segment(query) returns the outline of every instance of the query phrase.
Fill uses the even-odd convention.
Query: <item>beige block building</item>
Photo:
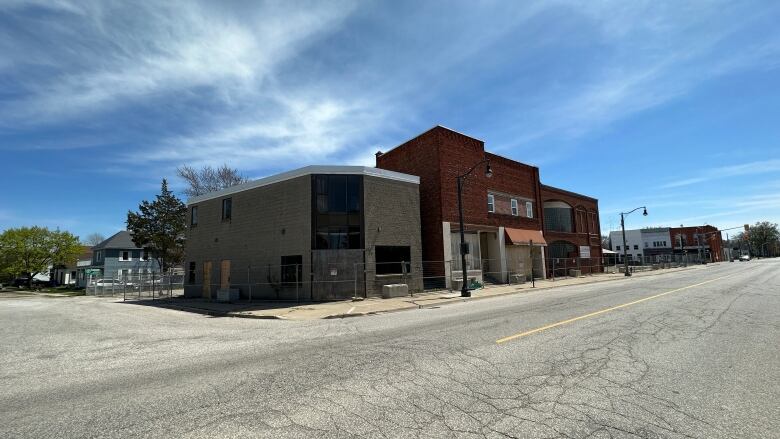
[[[386,170],[357,166],[309,166],[189,199],[188,204],[190,221],[185,254],[185,294],[190,297],[216,298],[217,290],[235,290],[245,299],[314,301],[379,296],[384,284],[406,283],[411,291],[422,291],[422,267],[420,225],[419,177]]]

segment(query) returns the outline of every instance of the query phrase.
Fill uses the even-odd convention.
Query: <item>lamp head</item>
[[[647,216],[648,214],[646,207],[644,208],[643,209],[643,216]]]
[[[491,178],[493,176],[493,172],[489,162],[487,162],[486,166],[485,175],[487,178]]]

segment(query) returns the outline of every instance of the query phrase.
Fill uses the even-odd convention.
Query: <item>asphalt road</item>
[[[780,259],[742,263],[720,263],[678,272],[466,302],[436,308],[338,320],[303,322],[215,318],[94,298],[0,298],[0,438],[93,437],[647,437],[689,438],[778,437],[780,421]]]

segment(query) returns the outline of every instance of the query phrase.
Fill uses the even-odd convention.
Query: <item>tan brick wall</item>
[[[365,259],[368,273],[366,283],[369,297],[381,295],[381,286],[385,284],[400,283],[408,283],[410,291],[421,291],[423,287],[422,282],[422,256],[419,185],[415,184],[366,176],[364,180],[365,244],[366,250]],[[375,246],[409,246],[412,260],[410,278],[404,279],[391,276],[374,277],[375,263]]]
[[[252,282],[272,283],[278,281],[280,258],[285,255],[301,255],[305,266],[310,264],[311,234],[311,176],[307,175],[278,183],[232,194],[232,220],[223,222],[221,218],[222,197],[197,203],[199,224],[189,229],[185,254],[185,271],[191,261],[196,262],[196,284],[201,284],[203,277],[203,261],[212,260],[212,290],[216,291],[220,278],[219,266],[222,259],[231,260],[231,285],[240,289],[244,298],[248,292],[247,278],[249,266],[252,273]],[[257,291],[253,288],[253,296],[267,298],[294,298],[295,290],[288,288],[284,290],[268,286]],[[186,288],[188,294],[200,296],[200,285]],[[308,291],[298,292],[308,298]]]

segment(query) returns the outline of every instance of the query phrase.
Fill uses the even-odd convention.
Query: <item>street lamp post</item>
[[[624,257],[624,275],[627,277],[631,276],[628,267],[627,250],[625,230],[625,226],[624,217],[630,214],[639,209],[643,209],[643,215],[646,216],[648,215],[647,210],[645,206],[641,206],[634,209],[628,212],[620,212],[621,219],[622,239],[623,243]]]
[[[460,229],[460,253],[463,279],[462,280],[461,297],[470,297],[471,294],[468,288],[468,280],[466,262],[466,255],[468,248],[467,243],[465,243],[464,222],[462,200],[462,192],[463,182],[468,175],[478,166],[484,163],[486,163],[485,176],[489,178],[492,177],[492,168],[491,170],[489,159],[483,159],[483,160],[475,164],[464,174],[457,176],[457,188]]]

